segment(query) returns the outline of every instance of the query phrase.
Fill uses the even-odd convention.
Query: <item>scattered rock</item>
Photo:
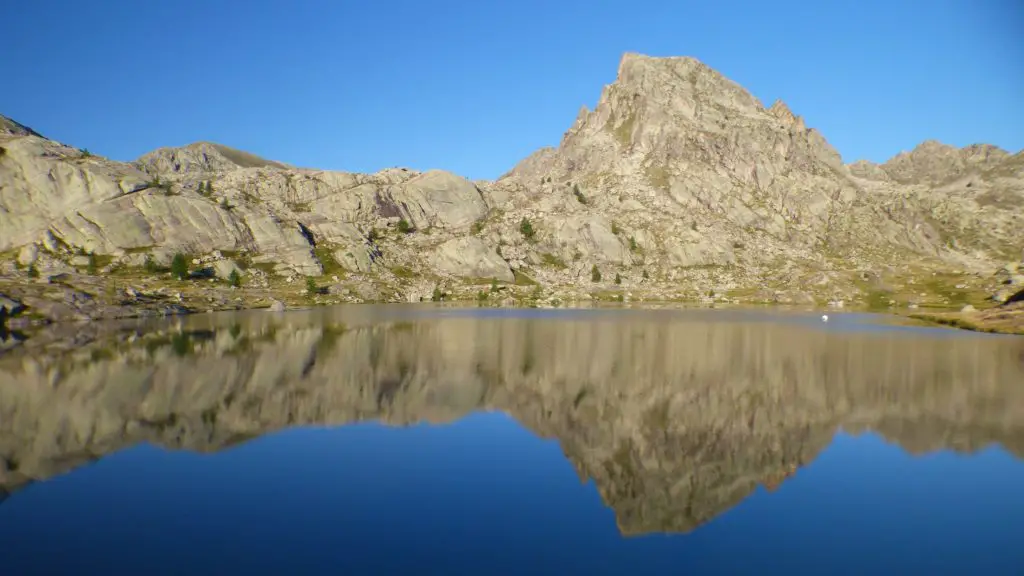
[[[961,308],[961,313],[967,314],[972,313],[976,311],[975,307],[973,305],[967,304]]]
[[[285,312],[285,305],[280,301],[272,299],[268,310],[271,312]]]

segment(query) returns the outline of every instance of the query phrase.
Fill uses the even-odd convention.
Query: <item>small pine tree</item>
[[[88,253],[87,274],[92,275],[96,275],[98,270],[97,258],[93,252]]]
[[[498,284],[496,279],[492,279],[490,288],[490,292],[494,293],[498,292]]]
[[[159,268],[151,255],[146,255],[143,266],[144,270],[149,273],[155,273],[159,271]]]
[[[319,291],[315,278],[310,276],[306,278],[306,288],[307,294],[311,296],[317,294]]]
[[[31,264],[28,268],[27,273],[28,277],[33,279],[39,277],[39,273],[37,268],[36,268],[35,264]]]
[[[441,291],[439,287],[435,287],[432,294],[431,299],[432,301],[437,302],[441,301],[443,297],[443,293]]]
[[[232,269],[227,279],[229,286],[236,288],[241,287],[241,277],[236,269]]]
[[[520,227],[520,231],[523,236],[528,240],[532,240],[535,236],[535,232],[530,221],[525,217],[521,220]]]
[[[611,226],[611,232],[615,235],[619,235],[621,232],[621,230],[617,223],[613,222]]]
[[[206,181],[205,188],[206,194],[207,196],[211,196],[214,192],[212,181]]]
[[[173,277],[179,280],[184,280],[189,276],[188,263],[184,254],[180,253],[176,253],[173,258],[171,264],[171,273]]]
[[[399,231],[404,234],[412,233],[413,229],[410,223],[405,219],[403,218],[399,220],[397,227]]]
[[[601,281],[602,277],[601,273],[596,264],[593,264],[591,272],[591,276],[592,282],[596,283]]]
[[[630,249],[632,252],[636,252],[640,249],[634,237],[631,236],[629,239],[629,243]]]
[[[642,277],[645,279],[649,279],[650,277],[648,272],[645,268],[642,273]]]
[[[622,283],[622,279],[619,273],[616,273],[614,280],[614,283],[618,285]]]

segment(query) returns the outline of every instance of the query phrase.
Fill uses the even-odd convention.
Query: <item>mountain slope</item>
[[[1024,156],[981,144],[960,150],[930,141],[881,165],[858,161],[848,166],[821,135],[780,101],[766,108],[742,87],[693,58],[658,58],[626,53],[593,112],[584,107],[557,147],[538,150],[495,182],[471,182],[447,172],[388,169],[372,175],[295,168],[210,142],[156,150],[129,164],[105,160],[46,139],[5,118],[0,143],[0,249],[48,272],[68,270],[75,252],[90,251],[113,258],[109,271],[140,266],[147,254],[161,263],[181,251],[206,264],[227,258],[259,266],[245,280],[276,288],[275,277],[328,275],[341,293],[359,293],[357,300],[415,300],[428,297],[435,286],[457,297],[476,297],[475,283],[489,279],[550,287],[546,297],[561,301],[602,297],[670,299],[729,298],[776,302],[864,301],[955,305],[977,300],[996,288],[991,271],[1024,255]]]

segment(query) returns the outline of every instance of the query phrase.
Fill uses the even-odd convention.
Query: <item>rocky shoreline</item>
[[[153,274],[121,271],[103,276],[63,273],[43,279],[0,277],[0,323],[12,330],[24,330],[55,323],[167,317],[177,315],[259,309],[275,311],[347,304],[433,302],[463,303],[489,307],[573,308],[606,305],[746,306],[798,306],[809,309],[863,311],[885,313],[931,324],[975,331],[1024,335],[1024,289],[1009,297],[1003,305],[992,302],[965,305],[958,311],[948,305],[922,308],[915,304],[878,306],[869,299],[847,302],[808,297],[798,302],[778,298],[779,294],[751,291],[712,293],[696,298],[663,285],[623,288],[619,286],[544,286],[531,282],[498,282],[436,286],[430,292],[410,290],[383,283],[370,283],[374,297],[363,296],[369,290],[340,282],[323,286],[322,279],[309,278],[305,283],[286,278],[249,286],[233,285],[195,271],[192,278],[177,280],[164,273]]]

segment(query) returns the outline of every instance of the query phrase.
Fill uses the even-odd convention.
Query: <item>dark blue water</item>
[[[1012,381],[1024,368],[1008,364],[993,372],[992,362],[1012,362],[1019,347],[1004,340],[944,337],[912,343],[925,357],[952,358],[923,380],[916,379],[925,367],[864,369],[851,362],[866,350],[912,345],[881,330],[873,341],[860,333],[805,361],[830,363],[817,369],[821,382],[780,381],[807,390],[755,409],[744,394],[724,393],[742,374],[714,382],[689,380],[676,364],[680,384],[625,383],[617,394],[568,394],[564,403],[556,390],[489,376],[472,387],[455,377],[418,388],[414,376],[384,399],[375,390],[336,404],[337,409],[375,405],[353,423],[327,426],[306,424],[297,404],[293,423],[273,426],[234,446],[196,433],[200,421],[223,427],[228,416],[209,414],[185,425],[183,415],[160,431],[161,443],[181,441],[186,449],[168,449],[143,441],[112,449],[96,439],[91,461],[17,486],[0,505],[0,574],[64,574],[1024,574],[1024,464],[1019,453],[1024,427],[1024,381]],[[156,399],[174,396],[193,403],[206,392],[174,395],[158,370],[123,391],[113,380],[91,394],[131,397],[146,414]],[[842,417],[809,410],[808,423],[761,428],[756,419],[841,394],[842,386],[868,389],[839,402]],[[69,417],[52,436],[54,444],[93,434],[127,404],[96,403],[71,388],[64,397],[83,409],[111,410],[85,430]],[[626,415],[637,402],[644,406],[654,389],[675,400],[663,432]],[[726,415],[702,424],[682,422],[689,390],[719,396]],[[754,355],[750,370],[763,377],[766,362],[794,363],[777,349],[781,336],[775,333],[740,356]],[[495,332],[527,330],[542,350],[573,337],[566,328],[500,324]],[[448,325],[401,327],[406,350],[427,344]],[[351,391],[338,364],[307,390]],[[557,354],[533,358],[530,372],[564,371],[574,360]],[[509,321],[477,318],[470,341],[508,349],[507,335],[490,343],[487,323]],[[432,407],[466,404],[480,407],[430,425]],[[261,392],[269,404],[244,408],[256,420],[284,401],[269,388]],[[924,390],[909,405],[898,399],[901,382],[924,382]],[[722,376],[721,366],[695,359],[690,371]],[[323,353],[332,359],[360,345],[343,339]],[[5,444],[49,441],[41,427]],[[401,426],[374,422],[373,409],[410,422]],[[199,353],[179,360],[175,374],[208,359]],[[755,338],[761,328],[746,325],[726,342]],[[682,531],[660,529],[689,514],[698,519]],[[277,381],[296,396],[303,376]],[[257,356],[216,356],[216,362],[252,362]],[[21,401],[0,379],[0,400]],[[650,338],[666,328],[627,327]],[[606,411],[601,418],[588,416],[588,401]],[[724,337],[717,326],[694,342]],[[189,449],[189,442],[214,446],[206,454]],[[498,405],[513,406],[520,419],[493,408]],[[626,465],[622,445],[636,448]],[[769,390],[753,380],[744,391]],[[420,369],[401,360],[404,374]],[[968,380],[945,381],[954,371]],[[275,354],[287,348],[279,334]],[[307,358],[302,375],[314,377]],[[764,443],[764,453],[743,446]],[[7,469],[30,464],[7,460]]]

